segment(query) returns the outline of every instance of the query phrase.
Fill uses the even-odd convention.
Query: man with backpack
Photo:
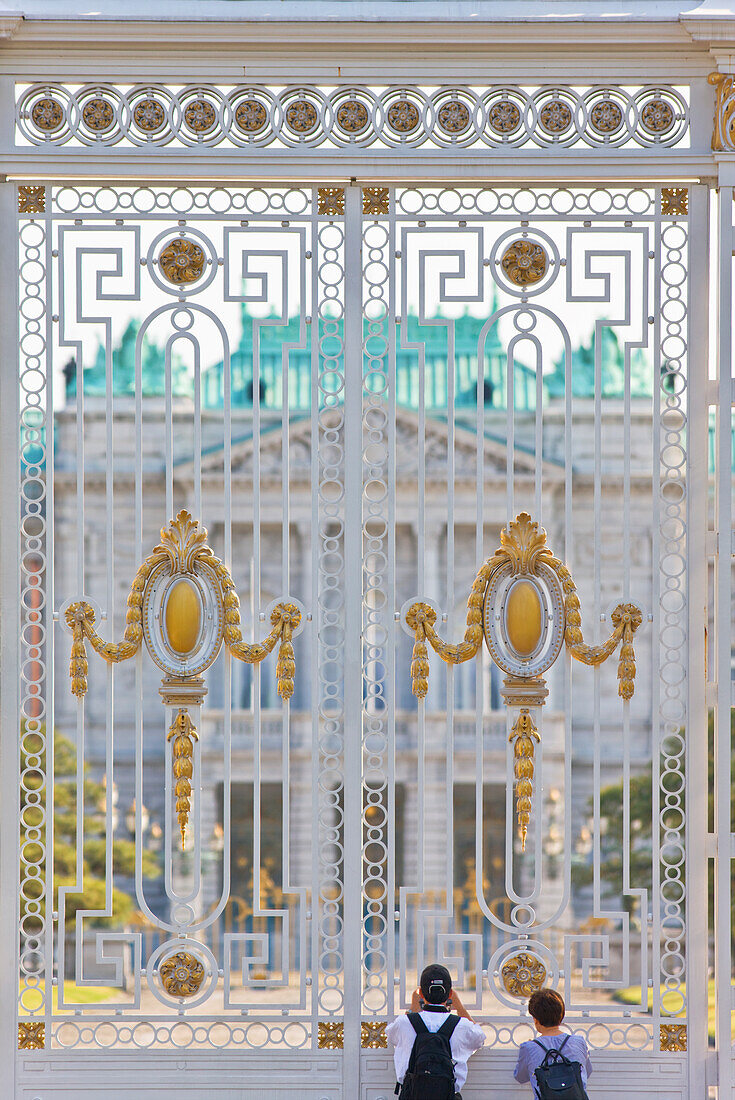
[[[539,1037],[524,1042],[520,1045],[514,1076],[519,1083],[531,1082],[536,1100],[588,1100],[586,1089],[587,1079],[592,1071],[587,1045],[583,1035],[564,1033],[560,1027],[565,1015],[565,1004],[560,994],[550,989],[542,989],[529,997],[528,1009]]]
[[[444,966],[432,963],[422,971],[419,988],[413,993],[411,1011],[395,1019],[387,1028],[387,1038],[394,1047],[394,1061],[397,1079],[396,1094],[403,1100],[461,1100],[460,1091],[466,1079],[468,1058],[484,1044],[485,1034],[472,1020],[452,986],[450,974]]]

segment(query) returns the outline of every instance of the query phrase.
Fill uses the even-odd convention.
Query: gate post
[[[18,936],[17,885],[19,861],[18,824],[19,798],[18,786],[19,760],[18,678],[17,674],[20,621],[18,594],[19,519],[20,511],[18,484],[19,445],[17,364],[18,360],[17,185],[0,183],[0,250],[5,259],[3,292],[0,296],[0,468],[0,855],[0,1062],[3,1066],[5,1096],[14,1096],[17,1035],[16,1017],[18,994]]]
[[[731,658],[732,484],[732,346],[733,186],[722,186],[719,191],[718,210],[718,307],[717,384],[713,399],[716,409],[714,556],[715,567],[714,606],[715,644],[713,648],[716,684],[709,706],[714,707],[714,763],[715,897],[714,914],[716,1025],[715,1035],[718,1064],[718,1096],[731,1098],[733,1084],[731,1027],[732,1005],[731,899],[732,895],[731,764]]]

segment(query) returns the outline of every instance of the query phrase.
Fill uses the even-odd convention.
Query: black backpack
[[[570,1035],[566,1035],[559,1048],[547,1048],[537,1039],[533,1039],[545,1052],[544,1060],[535,1071],[536,1091],[539,1100],[589,1100],[582,1083],[580,1062],[570,1060],[561,1053]]]
[[[411,1052],[408,1068],[400,1089],[399,1100],[454,1100],[455,1094],[454,1066],[451,1051],[450,1040],[453,1032],[459,1022],[459,1016],[449,1015],[438,1031],[434,1033],[430,1032],[419,1014],[411,1012],[407,1014],[416,1035]]]

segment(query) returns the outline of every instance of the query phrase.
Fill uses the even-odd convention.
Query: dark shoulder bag
[[[566,1035],[559,1048],[548,1048],[537,1039],[532,1040],[546,1052],[543,1062],[535,1071],[536,1085],[535,1091],[539,1100],[589,1100],[582,1083],[580,1063],[567,1058],[561,1053],[570,1035]]]

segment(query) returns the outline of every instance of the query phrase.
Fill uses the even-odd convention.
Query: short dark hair
[[[545,988],[532,994],[528,1003],[528,1009],[531,1016],[544,1027],[553,1027],[561,1024],[565,1015],[565,1006],[563,998],[559,993],[552,989]]]
[[[451,977],[447,968],[439,964],[431,964],[422,971],[419,984],[422,996],[425,1002],[429,1004],[444,1004],[448,999],[451,993],[452,987]]]

